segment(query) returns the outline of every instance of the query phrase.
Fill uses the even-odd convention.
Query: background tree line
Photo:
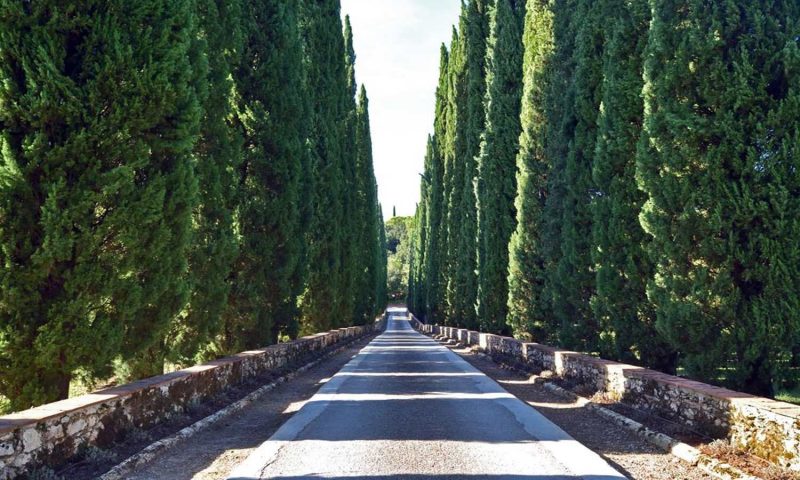
[[[371,321],[385,304],[386,267],[383,226],[373,169],[367,94],[356,86],[350,21],[341,24],[339,0],[118,0],[17,2],[0,1],[0,395],[6,398],[5,409],[16,410],[67,397],[71,380],[108,378],[115,370],[127,380],[163,373],[166,364],[185,365],[303,334]]]
[[[408,306],[427,321],[514,335],[654,368],[765,395],[797,384],[800,359],[800,177],[798,171],[800,76],[799,24],[800,4],[794,0],[709,2],[696,0],[468,0],[448,49],[443,44],[433,132],[429,140],[415,223],[408,291]]]

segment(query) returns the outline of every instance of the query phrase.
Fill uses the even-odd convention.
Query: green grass
[[[781,401],[800,405],[800,385],[791,389],[781,390],[775,395],[775,399]]]

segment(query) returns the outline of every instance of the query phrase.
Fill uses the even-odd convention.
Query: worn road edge
[[[377,332],[356,339],[326,353],[320,357],[278,378],[272,382],[257,389],[235,402],[210,415],[205,417],[173,434],[154,442],[115,466],[99,477],[99,480],[124,480],[130,472],[152,461],[164,451],[186,440],[224,418],[243,409],[259,399],[279,385],[312,368],[324,360],[341,352],[355,343],[375,336],[382,332]]]

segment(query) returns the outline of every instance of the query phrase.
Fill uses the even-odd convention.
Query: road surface
[[[404,310],[390,309],[388,328],[333,377],[288,421],[231,473],[229,479],[250,480],[265,478],[276,479],[455,479],[608,480],[625,478],[595,453],[579,443],[528,405],[513,396],[451,351],[412,329]]]

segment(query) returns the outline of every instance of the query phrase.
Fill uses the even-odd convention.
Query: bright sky
[[[427,136],[433,127],[435,89],[438,79],[439,47],[444,42],[449,44],[453,25],[457,23],[460,7],[460,0],[342,0],[342,16],[349,14],[353,31],[357,82],[365,84],[368,93],[375,169],[384,217],[389,218],[395,205],[399,216],[413,215],[419,195],[419,174],[422,170]]]

